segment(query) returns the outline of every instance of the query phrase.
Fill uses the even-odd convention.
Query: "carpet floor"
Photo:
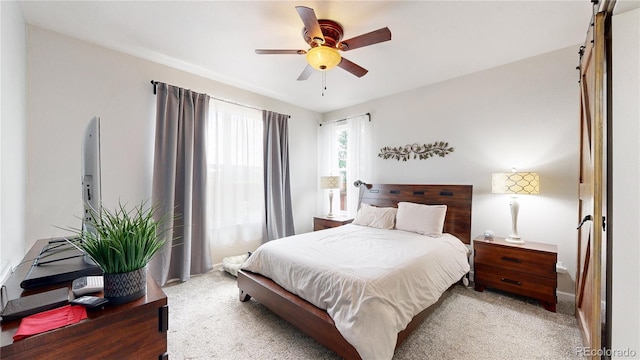
[[[481,293],[457,284],[441,306],[437,308],[395,352],[394,360],[421,359],[577,359],[577,348],[581,346],[581,338],[571,304],[558,303],[558,313],[548,312],[535,302],[488,290]],[[207,274],[195,277],[184,283],[171,283],[163,288],[168,297],[169,309],[168,353],[170,359],[339,359],[336,355],[299,330],[277,316],[254,299],[247,302],[240,302],[235,277],[220,271],[213,271]]]

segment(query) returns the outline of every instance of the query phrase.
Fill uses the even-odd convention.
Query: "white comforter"
[[[414,316],[437,301],[444,291],[469,271],[466,246],[457,238],[447,233],[439,237],[431,237],[398,230],[384,230],[351,224],[335,228],[293,236],[269,242],[258,248],[244,264],[242,268],[268,277],[290,292],[327,311],[334,321],[337,328],[346,340],[353,345],[363,359],[392,359],[398,332],[404,329]]]

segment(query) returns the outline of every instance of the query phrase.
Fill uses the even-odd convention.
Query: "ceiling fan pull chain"
[[[325,94],[326,86],[326,70],[323,70],[322,73],[322,96],[326,95]]]

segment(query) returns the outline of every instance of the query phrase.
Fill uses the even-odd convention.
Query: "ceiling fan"
[[[337,66],[359,77],[363,76],[369,71],[343,57],[337,51],[347,51],[391,40],[391,31],[386,27],[345,40],[341,41],[344,32],[342,26],[336,21],[324,19],[318,20],[313,9],[305,6],[296,6],[296,10],[303,21],[304,27],[302,33],[303,38],[310,46],[309,50],[255,49],[256,54],[285,54],[306,55],[308,64],[300,75],[297,80],[307,80],[314,70],[329,70]]]

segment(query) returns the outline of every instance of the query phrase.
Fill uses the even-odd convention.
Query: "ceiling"
[[[565,1],[279,1],[22,1],[22,8],[27,23],[182,70],[322,113],[334,110],[512,62],[583,42],[591,14],[591,3],[586,0]],[[296,55],[256,55],[253,49],[309,49],[301,34],[303,24],[295,9],[298,4],[313,8],[318,19],[331,19],[343,24],[345,39],[387,26],[392,31],[392,41],[341,53],[345,57],[370,71],[359,79],[338,67],[326,72],[326,90],[322,96],[322,75],[317,71],[306,81],[295,80],[306,66],[305,56]]]

